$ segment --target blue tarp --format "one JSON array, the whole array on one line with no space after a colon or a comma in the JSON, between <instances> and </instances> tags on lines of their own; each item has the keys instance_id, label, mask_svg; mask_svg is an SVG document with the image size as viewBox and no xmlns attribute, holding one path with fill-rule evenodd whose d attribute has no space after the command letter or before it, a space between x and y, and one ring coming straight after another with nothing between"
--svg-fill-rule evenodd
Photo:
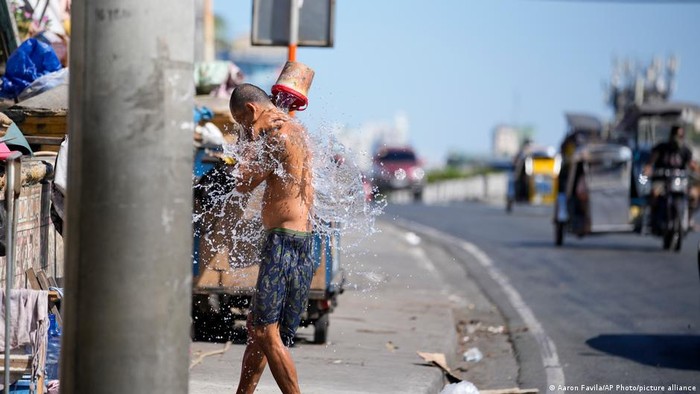
<instances>
[{"instance_id":1,"label":"blue tarp","mask_svg":"<svg viewBox=\"0 0 700 394\"><path fill-rule=\"evenodd\" d=\"M51 46L36 39L30 38L21 44L19 48L11 54L6 65L6 72L2 79L2 86L0 90L0 96L8 98L14 99L29 85L39 77L48 73L57 71L62 68L61 64L52 47Z\"/></svg>"}]
</instances>

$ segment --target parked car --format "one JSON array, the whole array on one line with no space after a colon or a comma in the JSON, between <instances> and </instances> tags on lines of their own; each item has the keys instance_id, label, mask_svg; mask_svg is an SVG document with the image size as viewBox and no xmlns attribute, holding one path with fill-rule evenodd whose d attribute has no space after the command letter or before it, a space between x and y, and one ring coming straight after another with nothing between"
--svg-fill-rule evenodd
<instances>
[{"instance_id":1,"label":"parked car","mask_svg":"<svg viewBox=\"0 0 700 394\"><path fill-rule=\"evenodd\" d=\"M373 167L372 176L374 185L377 190L382 193L397 190L410 190L417 201L421 200L425 181L425 173L422 164L411 147L388 147L380 149L373 159Z\"/></svg>"}]
</instances>

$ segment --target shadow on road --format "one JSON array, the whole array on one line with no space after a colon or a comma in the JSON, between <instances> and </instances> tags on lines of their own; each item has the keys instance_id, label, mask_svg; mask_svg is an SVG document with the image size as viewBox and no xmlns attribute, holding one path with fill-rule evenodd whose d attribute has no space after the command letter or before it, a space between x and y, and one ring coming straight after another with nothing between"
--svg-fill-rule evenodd
<instances>
[{"instance_id":1,"label":"shadow on road","mask_svg":"<svg viewBox=\"0 0 700 394\"><path fill-rule=\"evenodd\" d=\"M635 334L605 334L590 339L585 342L592 348L613 355L625 358L646 365L663 368L700 371L700 336L694 335L669 335L659 334L655 335Z\"/></svg>"}]
</instances>

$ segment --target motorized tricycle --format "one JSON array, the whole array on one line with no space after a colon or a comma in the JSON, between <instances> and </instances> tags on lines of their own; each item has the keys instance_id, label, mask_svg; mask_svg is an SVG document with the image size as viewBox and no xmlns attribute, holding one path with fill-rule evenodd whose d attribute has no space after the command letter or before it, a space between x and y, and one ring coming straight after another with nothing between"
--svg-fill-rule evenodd
<instances>
[{"instance_id":1,"label":"motorized tricycle","mask_svg":"<svg viewBox=\"0 0 700 394\"><path fill-rule=\"evenodd\" d=\"M631 198L632 152L628 147L610 143L598 143L584 146L576 151L565 187L566 206L555 205L555 245L562 246L566 232L582 237L586 235L606 233L628 233L653 234L663 238L663 249L679 251L688 228L687 173L682 170L656 170L650 179L642 175L638 181L641 187L637 188L638 198Z\"/></svg>"},{"instance_id":2,"label":"motorized tricycle","mask_svg":"<svg viewBox=\"0 0 700 394\"><path fill-rule=\"evenodd\" d=\"M555 203L555 244L560 247L563 243L565 233L569 232L580 237L590 234L613 232L632 232L636 226L630 219L630 201L629 194L630 186L631 152L627 147L614 144L590 144L578 149L574 155L566 184L562 186L566 196L566 205Z\"/></svg>"},{"instance_id":3,"label":"motorized tricycle","mask_svg":"<svg viewBox=\"0 0 700 394\"><path fill-rule=\"evenodd\" d=\"M522 153L516 158L513 169L509 176L506 198L506 211L511 212L515 203L524 203L536 205L553 203L556 198L558 186L558 176L561 164L560 156L551 148L536 148Z\"/></svg>"}]
</instances>

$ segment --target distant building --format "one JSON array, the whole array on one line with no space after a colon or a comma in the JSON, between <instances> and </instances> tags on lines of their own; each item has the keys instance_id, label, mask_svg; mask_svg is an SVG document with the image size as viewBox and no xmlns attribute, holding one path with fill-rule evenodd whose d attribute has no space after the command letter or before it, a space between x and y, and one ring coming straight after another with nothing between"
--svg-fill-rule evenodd
<instances>
[{"instance_id":1,"label":"distant building","mask_svg":"<svg viewBox=\"0 0 700 394\"><path fill-rule=\"evenodd\" d=\"M494 128L492 135L492 154L494 158L510 158L515 156L519 150L521 142L520 139L521 133L517 128L507 125L499 125Z\"/></svg>"}]
</instances>

